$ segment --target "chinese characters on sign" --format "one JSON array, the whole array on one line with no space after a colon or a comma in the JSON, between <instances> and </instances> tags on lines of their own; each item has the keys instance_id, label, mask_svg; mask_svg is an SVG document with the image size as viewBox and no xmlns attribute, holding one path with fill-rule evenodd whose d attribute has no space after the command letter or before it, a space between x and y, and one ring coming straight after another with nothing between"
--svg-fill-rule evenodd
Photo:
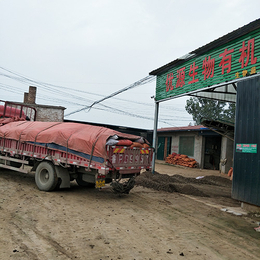
<instances>
[{"instance_id":1,"label":"chinese characters on sign","mask_svg":"<svg viewBox=\"0 0 260 260\"><path fill-rule=\"evenodd\" d=\"M257 144L236 144L236 152L245 153L257 153Z\"/></svg>"},{"instance_id":2,"label":"chinese characters on sign","mask_svg":"<svg viewBox=\"0 0 260 260\"><path fill-rule=\"evenodd\" d=\"M229 74L232 70L232 65L235 65L235 61L241 63L241 68L244 71L236 72L233 78L240 78L240 72L243 77L248 75L256 73L256 66L246 69L248 65L254 65L257 61L257 57L255 57L255 38L253 38L247 41L242 41L242 46L239 51L240 58L236 60L232 60L232 56L236 50L233 48L227 48L221 53L217 56L220 58L220 63L216 65L216 59L210 56L212 55L206 56L203 60L201 65L198 60L193 61L191 65L186 67L179 68L176 73L177 75L173 73L168 73L165 84L166 84L166 92L182 87L188 84L189 85L196 83L200 81L205 81L210 78L214 78L215 69L216 69L215 65L220 67L221 75L225 75ZM205 76L200 78L198 70L200 65L202 70L201 73ZM176 85L174 86L173 84L175 76L176 76ZM185 76L189 78L187 80ZM184 73L187 72L187 74Z\"/></svg>"},{"instance_id":3,"label":"chinese characters on sign","mask_svg":"<svg viewBox=\"0 0 260 260\"><path fill-rule=\"evenodd\" d=\"M189 85L190 84L194 83L198 81L198 79L195 79L195 76L199 73L195 71L198 69L198 66L195 66L195 62L194 61L192 65L190 65L190 68L189 75L192 79L193 80L189 81Z\"/></svg>"},{"instance_id":4,"label":"chinese characters on sign","mask_svg":"<svg viewBox=\"0 0 260 260\"><path fill-rule=\"evenodd\" d=\"M230 55L234 50L235 49L227 50L229 49L225 49L225 51L218 56L222 57L222 59L219 65L221 68L222 66L222 75L224 74L224 70L227 69L226 72L227 73L229 73L231 70L231 64L232 56Z\"/></svg>"},{"instance_id":5,"label":"chinese characters on sign","mask_svg":"<svg viewBox=\"0 0 260 260\"><path fill-rule=\"evenodd\" d=\"M173 73L169 73L167 76L166 83L166 92L170 91L168 90L173 90L174 86L173 87L172 82L174 78Z\"/></svg>"},{"instance_id":6,"label":"chinese characters on sign","mask_svg":"<svg viewBox=\"0 0 260 260\"><path fill-rule=\"evenodd\" d=\"M179 87L181 87L185 85L185 67L182 68L178 70L177 71L177 79L176 88Z\"/></svg>"},{"instance_id":7,"label":"chinese characters on sign","mask_svg":"<svg viewBox=\"0 0 260 260\"><path fill-rule=\"evenodd\" d=\"M205 59L203 61L202 70L203 68L202 74L204 74L204 80L205 80L210 77L212 78L214 75L214 69L215 63L215 59L211 59L211 57L209 56L207 61L207 57L205 57Z\"/></svg>"},{"instance_id":8,"label":"chinese characters on sign","mask_svg":"<svg viewBox=\"0 0 260 260\"><path fill-rule=\"evenodd\" d=\"M255 64L258 58L254 57L254 39L252 39L248 41L248 45L246 47L245 45L245 41L243 41L243 45L241 49L240 48L241 55L239 61L241 64L241 68L243 68L247 66L250 58L250 49L251 51L251 64ZM246 63L244 63L245 59L246 57Z\"/></svg>"}]
</instances>

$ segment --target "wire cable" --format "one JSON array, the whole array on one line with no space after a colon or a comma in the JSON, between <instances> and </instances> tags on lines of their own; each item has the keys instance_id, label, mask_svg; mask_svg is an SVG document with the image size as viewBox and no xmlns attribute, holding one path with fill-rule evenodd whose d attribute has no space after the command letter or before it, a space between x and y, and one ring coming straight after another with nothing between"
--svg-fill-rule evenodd
<instances>
[{"instance_id":1,"label":"wire cable","mask_svg":"<svg viewBox=\"0 0 260 260\"><path fill-rule=\"evenodd\" d=\"M134 88L138 86L146 84L154 80L155 78L156 77L150 75L132 84L131 85L124 88L111 94L110 95L103 98L97 101L93 102L90 106L86 106L86 107L76 110L66 115L66 116L70 116L71 115L82 111L88 109L90 110L93 106L102 102L107 99L111 98L121 93Z\"/></svg>"}]
</instances>

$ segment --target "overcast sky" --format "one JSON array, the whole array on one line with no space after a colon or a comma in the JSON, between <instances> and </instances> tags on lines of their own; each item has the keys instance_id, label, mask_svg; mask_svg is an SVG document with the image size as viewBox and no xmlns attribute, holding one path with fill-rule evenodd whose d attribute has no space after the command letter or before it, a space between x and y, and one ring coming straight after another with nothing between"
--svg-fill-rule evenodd
<instances>
[{"instance_id":1,"label":"overcast sky","mask_svg":"<svg viewBox=\"0 0 260 260\"><path fill-rule=\"evenodd\" d=\"M170 0L72 0L0 0L0 99L22 102L24 93L28 91L30 85L37 86L37 103L62 106L66 107L65 114L71 113L91 104L148 76L151 71L164 65L210 42L259 18L260 0L184 0L180 1ZM154 119L154 102L151 97L155 94L155 80L147 84L134 88L96 105L92 109L72 114L67 119L119 125L138 128L153 129ZM185 111L186 97L160 103L159 127L186 126L192 121L192 117Z\"/></svg>"}]
</instances>

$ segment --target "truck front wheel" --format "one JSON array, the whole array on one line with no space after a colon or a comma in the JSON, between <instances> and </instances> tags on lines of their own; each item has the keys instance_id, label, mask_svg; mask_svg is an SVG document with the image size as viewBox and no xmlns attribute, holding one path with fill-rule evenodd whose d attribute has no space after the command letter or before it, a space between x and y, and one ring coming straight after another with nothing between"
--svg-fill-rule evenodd
<instances>
[{"instance_id":1,"label":"truck front wheel","mask_svg":"<svg viewBox=\"0 0 260 260\"><path fill-rule=\"evenodd\" d=\"M58 181L58 179L57 174L56 174L54 165L50 162L48 162L44 161L40 163L36 169L35 178L35 182L40 191L50 191L54 190L57 185Z\"/></svg>"}]
</instances>

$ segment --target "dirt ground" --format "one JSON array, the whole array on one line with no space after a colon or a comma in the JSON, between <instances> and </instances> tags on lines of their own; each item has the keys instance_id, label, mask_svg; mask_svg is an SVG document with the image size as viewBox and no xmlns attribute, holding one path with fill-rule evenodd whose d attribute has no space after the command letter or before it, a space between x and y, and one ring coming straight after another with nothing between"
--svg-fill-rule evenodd
<instances>
[{"instance_id":1,"label":"dirt ground","mask_svg":"<svg viewBox=\"0 0 260 260\"><path fill-rule=\"evenodd\" d=\"M101 190L81 188L75 182L70 189L48 192L41 192L35 186L33 173L28 175L0 169L0 259L41 259L45 260L88 259L114 260L119 259L133 260L184 259L259 259L260 251L260 233L254 230L260 220L260 215L255 213L245 214L240 207L240 203L231 198L231 181L225 176L216 171L182 168L156 163L155 175L144 173L137 178L137 186L127 195L119 195L112 192L110 188ZM205 177L195 179L200 176Z\"/></svg>"}]
</instances>

